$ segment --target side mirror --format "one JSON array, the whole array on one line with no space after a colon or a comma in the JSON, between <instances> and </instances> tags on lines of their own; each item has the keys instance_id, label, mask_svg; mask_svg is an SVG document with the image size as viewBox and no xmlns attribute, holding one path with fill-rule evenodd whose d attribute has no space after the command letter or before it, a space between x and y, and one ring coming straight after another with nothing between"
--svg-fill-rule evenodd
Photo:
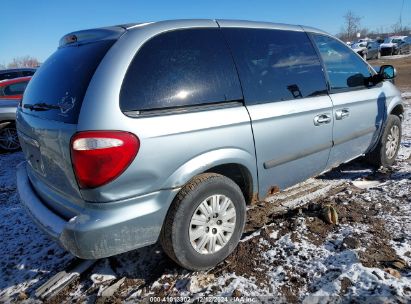
<instances>
[{"instance_id":1,"label":"side mirror","mask_svg":"<svg viewBox=\"0 0 411 304\"><path fill-rule=\"evenodd\" d=\"M383 79L392 79L396 77L396 69L391 65L384 65L380 67L379 74L382 78Z\"/></svg>"}]
</instances>

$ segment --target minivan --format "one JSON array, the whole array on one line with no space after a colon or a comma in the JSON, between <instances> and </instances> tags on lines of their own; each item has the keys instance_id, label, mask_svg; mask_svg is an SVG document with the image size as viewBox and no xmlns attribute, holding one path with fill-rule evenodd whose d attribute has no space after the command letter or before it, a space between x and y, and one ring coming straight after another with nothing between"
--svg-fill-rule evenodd
<instances>
[{"instance_id":1,"label":"minivan","mask_svg":"<svg viewBox=\"0 0 411 304\"><path fill-rule=\"evenodd\" d=\"M38 225L72 254L83 259L103 258L159 242L170 257L186 269L199 270L212 267L227 257L239 242L246 219L247 206L265 198L275 189L284 189L362 155L377 166L392 166L400 145L403 106L400 93L390 81L396 73L392 66L382 66L378 73L349 47L325 32L309 27L258 22L221 20L176 20L117 26L74 32L64 36L55 52L37 71L29 84L17 113L18 133L26 161L18 166L17 180L20 199Z\"/></svg>"}]
</instances>

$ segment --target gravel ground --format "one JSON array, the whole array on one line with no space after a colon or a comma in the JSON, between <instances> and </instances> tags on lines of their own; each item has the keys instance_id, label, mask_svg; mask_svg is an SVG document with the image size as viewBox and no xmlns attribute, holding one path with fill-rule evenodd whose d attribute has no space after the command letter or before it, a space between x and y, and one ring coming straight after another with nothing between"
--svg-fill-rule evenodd
<instances>
[{"instance_id":1,"label":"gravel ground","mask_svg":"<svg viewBox=\"0 0 411 304\"><path fill-rule=\"evenodd\" d=\"M261 302L273 301L314 303L359 301L372 303L403 302L411 301L411 99L406 99L407 104L403 128L403 136L397 163L391 170L375 171L359 160L341 166L329 172L276 195L268 202L261 202L250 209L245 233L239 246L229 258L208 272L189 272L180 268L166 257L159 246L155 245L114 257L100 260L77 280L57 296L46 301L52 303L92 302L109 303L124 300L132 302L149 301L151 296L161 300L165 297L186 297L193 301L204 301L205 297L239 297L230 300L251 300ZM0 302L42 302L35 298L35 290L53 275L62 270L75 260L73 256L63 250L36 228L18 201L15 178L15 166L24 159L22 153L0 155L0 289ZM334 207L339 216L339 225L328 224L324 219L324 214L329 206ZM112 286L113 291L109 297L104 297ZM402 95L405 99L411 96L409 92Z\"/></svg>"}]
</instances>

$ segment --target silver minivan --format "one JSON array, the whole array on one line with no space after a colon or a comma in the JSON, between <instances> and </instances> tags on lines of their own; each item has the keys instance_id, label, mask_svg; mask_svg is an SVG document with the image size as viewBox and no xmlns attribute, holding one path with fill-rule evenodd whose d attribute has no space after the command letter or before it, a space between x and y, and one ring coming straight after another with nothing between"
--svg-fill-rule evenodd
<instances>
[{"instance_id":1,"label":"silver minivan","mask_svg":"<svg viewBox=\"0 0 411 304\"><path fill-rule=\"evenodd\" d=\"M37 71L29 84L17 113L18 134L27 161L18 166L17 180L20 198L35 222L72 254L86 260L110 256L152 244L159 240L168 255L185 268L197 270L210 268L228 256L239 242L245 222L247 205L265 198L274 189L284 189L362 155L377 166L393 165L400 144L403 109L400 93L389 80L396 75L393 66L381 66L379 74L346 45L323 31L308 27L258 22L222 20L179 20L117 26L74 32L63 37L57 50Z\"/></svg>"}]
</instances>

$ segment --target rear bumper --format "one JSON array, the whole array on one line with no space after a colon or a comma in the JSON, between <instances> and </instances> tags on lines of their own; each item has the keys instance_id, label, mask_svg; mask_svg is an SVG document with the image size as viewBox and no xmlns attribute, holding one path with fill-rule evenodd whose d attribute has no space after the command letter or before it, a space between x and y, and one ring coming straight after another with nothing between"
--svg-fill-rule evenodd
<instances>
[{"instance_id":1,"label":"rear bumper","mask_svg":"<svg viewBox=\"0 0 411 304\"><path fill-rule=\"evenodd\" d=\"M26 169L26 161L17 166L17 186L20 199L37 225L50 236L57 241L67 250L77 257L85 259L96 259L114 255L156 243L169 207L175 195L179 189L164 190L117 202L107 203L86 203L80 214L76 215L68 221L56 214L44 204L34 190L28 177Z\"/></svg>"}]
</instances>

